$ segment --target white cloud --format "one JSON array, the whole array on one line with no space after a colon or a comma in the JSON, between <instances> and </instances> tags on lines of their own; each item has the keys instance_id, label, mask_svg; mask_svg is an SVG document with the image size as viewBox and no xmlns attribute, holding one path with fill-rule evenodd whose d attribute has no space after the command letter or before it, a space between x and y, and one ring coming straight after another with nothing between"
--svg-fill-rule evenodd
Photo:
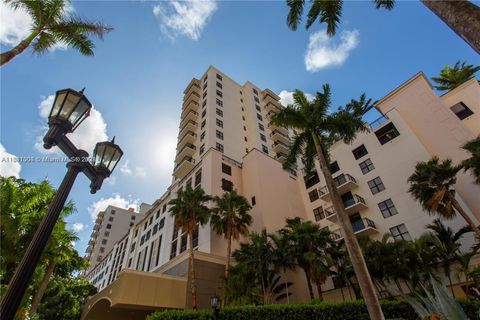
<instances>
[{"instance_id":1,"label":"white cloud","mask_svg":"<svg viewBox=\"0 0 480 320\"><path fill-rule=\"evenodd\" d=\"M112 196L108 198L103 198L91 204L87 209L93 222L96 218L97 214L101 211L103 211L110 205L126 209L133 208L138 212L139 203L139 199L132 199L130 195L126 198L124 198L118 194L112 194Z\"/></svg>"},{"instance_id":2,"label":"white cloud","mask_svg":"<svg viewBox=\"0 0 480 320\"><path fill-rule=\"evenodd\" d=\"M146 171L144 168L137 166L132 169L129 162L130 162L127 158L123 163L121 167L120 166L120 170L124 175L131 176L146 176Z\"/></svg>"},{"instance_id":3,"label":"white cloud","mask_svg":"<svg viewBox=\"0 0 480 320\"><path fill-rule=\"evenodd\" d=\"M21 167L20 163L16 162L15 163L16 157L6 151L6 150L1 143L0 145L0 176L8 177L13 176L17 178L19 178L20 170L21 172Z\"/></svg>"},{"instance_id":4,"label":"white cloud","mask_svg":"<svg viewBox=\"0 0 480 320\"><path fill-rule=\"evenodd\" d=\"M204 27L206 26L210 17L217 9L217 2L208 0L190 0L188 1L166 1L154 6L153 11L154 15L159 19L161 31L171 39L173 39L181 35L186 36L193 40L198 40Z\"/></svg>"},{"instance_id":5,"label":"white cloud","mask_svg":"<svg viewBox=\"0 0 480 320\"><path fill-rule=\"evenodd\" d=\"M72 226L73 231L78 232L80 232L84 230L86 226L85 225L85 224L78 222L79 223L74 223Z\"/></svg>"},{"instance_id":6,"label":"white cloud","mask_svg":"<svg viewBox=\"0 0 480 320\"><path fill-rule=\"evenodd\" d=\"M15 10L10 6L5 3L5 1L0 1L0 21L3 21L0 24L0 43L9 46L14 46L19 43L31 33L32 20L29 14L21 8ZM70 15L75 12L74 8L70 2L66 1L63 13L66 16ZM66 50L68 46L64 43L61 42L54 45L51 49L52 52L57 49Z\"/></svg>"},{"instance_id":7,"label":"white cloud","mask_svg":"<svg viewBox=\"0 0 480 320\"><path fill-rule=\"evenodd\" d=\"M358 46L359 40L359 30L345 31L341 32L338 38L336 37L331 38L327 35L325 30L321 30L310 35L308 47L305 56L305 64L307 71L314 72L329 66L342 65L349 56L351 50Z\"/></svg>"},{"instance_id":8,"label":"white cloud","mask_svg":"<svg viewBox=\"0 0 480 320\"><path fill-rule=\"evenodd\" d=\"M293 104L293 91L282 90L279 94L281 104L284 106L286 106L292 104ZM314 95L313 95L309 93L304 93L306 97L309 101L312 101L314 99Z\"/></svg>"},{"instance_id":9,"label":"white cloud","mask_svg":"<svg viewBox=\"0 0 480 320\"><path fill-rule=\"evenodd\" d=\"M107 127L102 115L99 111L92 107L90 114L76 130L68 135L70 140L80 149L87 151L91 156L97 142L105 141L109 139L106 133ZM59 153L59 151L56 147L49 150L43 149L43 138L48 129L46 123L48 120L48 116L54 100L54 96L50 95L42 100L39 105L39 116L46 122L42 128L42 133L36 137L35 148L42 153Z\"/></svg>"}]
</instances>

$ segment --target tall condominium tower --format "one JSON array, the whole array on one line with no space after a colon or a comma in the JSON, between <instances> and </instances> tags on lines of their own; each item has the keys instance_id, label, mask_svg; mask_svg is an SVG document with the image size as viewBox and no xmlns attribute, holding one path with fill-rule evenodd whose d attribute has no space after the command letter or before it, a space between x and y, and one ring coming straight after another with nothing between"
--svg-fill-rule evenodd
<instances>
[{"instance_id":1,"label":"tall condominium tower","mask_svg":"<svg viewBox=\"0 0 480 320\"><path fill-rule=\"evenodd\" d=\"M304 176L300 164L297 170L284 170L282 166L290 141L288 131L271 124L271 115L282 108L277 95L269 89L262 89L249 82L240 85L212 66L198 79L193 79L185 88L172 184L136 224L123 235L86 276L100 291L86 302L83 317L87 319L141 319L152 310L162 308L183 308L191 306L188 273L188 238L184 230L174 228L174 219L169 212L169 201L175 197L178 190L186 186L199 187L213 196L235 189L251 203L252 232L275 232L284 227L286 218L298 217L308 219L334 232L335 239L342 238L320 168L310 176ZM414 171L415 164L436 155L442 158L450 157L457 162L468 157L461 145L480 134L480 86L474 78L439 98L423 73L419 73L378 101L375 105L382 117L370 124L370 132L360 134L351 145L338 141L331 149L331 170L357 237L380 239L387 233L394 239L413 240L425 232L425 225L433 220L408 193L407 177ZM209 297L222 291L227 242L207 225L200 227L193 239L199 308L210 308ZM480 216L480 188L469 173L460 173L456 187L458 200L477 224ZM283 276L292 283L290 301L307 301L309 296L304 274L297 269ZM324 299L340 301L346 292L354 293L336 278L329 278L322 286ZM454 230L466 224L459 218L447 222ZM464 245L469 246L473 239L470 235L464 239ZM239 243L234 242L233 249L238 248Z\"/></svg>"}]
</instances>

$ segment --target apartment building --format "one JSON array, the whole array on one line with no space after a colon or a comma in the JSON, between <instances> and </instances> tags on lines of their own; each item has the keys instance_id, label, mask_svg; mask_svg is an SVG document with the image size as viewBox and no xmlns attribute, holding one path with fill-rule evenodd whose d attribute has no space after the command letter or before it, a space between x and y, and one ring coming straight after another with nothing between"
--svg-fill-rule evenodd
<instances>
[{"instance_id":1,"label":"apartment building","mask_svg":"<svg viewBox=\"0 0 480 320\"><path fill-rule=\"evenodd\" d=\"M281 163L288 149L289 135L287 130L274 126L270 120L272 113L282 107L276 94L268 89L262 90L250 82L240 85L214 67L210 67L200 79L193 79L185 89L172 184L135 225L122 236L97 266L85 276L101 291L86 302L83 319L140 319L152 310L162 308L183 308L191 305L188 278L188 238L183 231L174 228L174 219L170 216L168 203L180 188L200 186L207 194L216 195L235 189L250 201L253 220L252 231L267 230L272 233L284 226L286 217L299 217L312 220L335 232L337 238L342 238L320 170L312 176L304 177L301 170L284 170ZM429 159L433 155L461 160L468 156L459 146L480 133L480 87L475 78L441 97L435 94L425 76L419 73L377 102L376 106L382 117L372 123L370 132L361 134L350 146L338 141L331 149L332 172L357 236L379 238L388 232L395 239L414 239L425 231L424 226L433 220L408 193L407 178L413 171L416 162ZM193 239L198 290L198 303L201 308L209 307L209 297L222 290L226 250L226 242L206 225L201 227ZM477 196L480 190L467 172L461 175L456 186L458 199L470 215L478 222L480 204ZM291 301L309 300L303 274L298 271L287 275L293 283ZM337 300L340 296L336 279L329 279L325 285L324 298ZM455 229L465 224L459 218L448 222Z\"/></svg>"},{"instance_id":2,"label":"apartment building","mask_svg":"<svg viewBox=\"0 0 480 320\"><path fill-rule=\"evenodd\" d=\"M125 209L109 205L105 210L98 213L92 231L86 252L86 257L90 264L90 269L96 266L99 262L103 260L107 253L109 253L115 245L139 219L144 212L149 208L149 204L142 203L140 207L140 213L135 212L134 208Z\"/></svg>"}]
</instances>

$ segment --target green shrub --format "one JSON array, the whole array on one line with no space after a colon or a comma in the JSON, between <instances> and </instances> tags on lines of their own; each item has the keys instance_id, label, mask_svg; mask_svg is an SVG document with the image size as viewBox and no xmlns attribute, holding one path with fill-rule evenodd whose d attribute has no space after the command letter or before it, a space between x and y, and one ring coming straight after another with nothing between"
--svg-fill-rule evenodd
<instances>
[{"instance_id":1,"label":"green shrub","mask_svg":"<svg viewBox=\"0 0 480 320\"><path fill-rule=\"evenodd\" d=\"M270 320L348 320L369 320L366 305L361 301L353 302L324 302L312 304L306 303L284 304L257 306L228 307L221 310L220 315L222 320L249 320L253 319ZM195 311L189 310L183 311L168 311L156 312L148 316L146 320L212 320L213 318L210 310ZM391 301L382 301L381 303L386 319L393 319L416 320L419 319L411 306L407 302ZM471 320L480 320L479 313L480 307L480 303L467 300L460 300L460 304Z\"/></svg>"}]
</instances>

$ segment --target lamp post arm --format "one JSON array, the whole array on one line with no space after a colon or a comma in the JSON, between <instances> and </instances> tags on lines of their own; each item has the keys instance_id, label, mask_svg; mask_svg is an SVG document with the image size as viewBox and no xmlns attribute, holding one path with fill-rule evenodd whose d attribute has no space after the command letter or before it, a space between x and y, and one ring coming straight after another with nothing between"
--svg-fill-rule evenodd
<instances>
[{"instance_id":1,"label":"lamp post arm","mask_svg":"<svg viewBox=\"0 0 480 320\"><path fill-rule=\"evenodd\" d=\"M69 162L67 166L68 170L62 182L55 195L46 215L45 215L35 233L33 238L28 247L10 282L0 307L0 315L3 320L12 320L19 306L37 265L44 249L49 239L77 176L84 168L82 164L77 162Z\"/></svg>"}]
</instances>

